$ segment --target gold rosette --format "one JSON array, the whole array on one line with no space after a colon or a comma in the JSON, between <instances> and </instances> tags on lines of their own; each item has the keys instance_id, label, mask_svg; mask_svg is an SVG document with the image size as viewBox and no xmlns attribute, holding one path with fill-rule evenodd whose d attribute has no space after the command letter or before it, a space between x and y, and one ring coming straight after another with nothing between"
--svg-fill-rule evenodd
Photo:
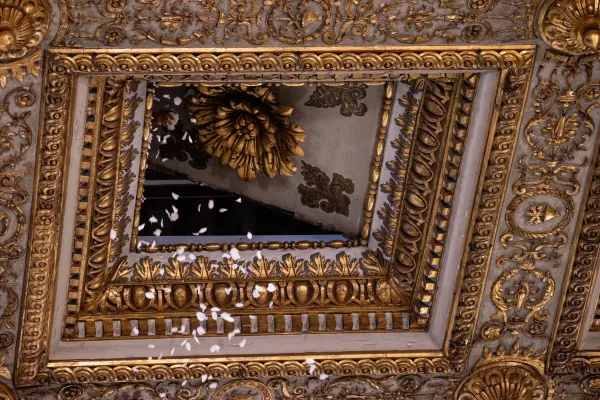
<instances>
[{"instance_id":1,"label":"gold rosette","mask_svg":"<svg viewBox=\"0 0 600 400\"><path fill-rule=\"evenodd\" d=\"M186 102L188 110L193 114L192 122L198 129L199 142L207 153L219 157L221 165L235 169L239 178L246 181L254 181L261 170L271 179L278 174L289 176L296 174L297 167L291 156L303 156L304 153L298 144L304 141L306 134L302 127L289 121L294 107L277 104L275 95L268 86L252 86L241 84L216 86L196 85L198 93L187 97Z\"/></svg>"}]
</instances>

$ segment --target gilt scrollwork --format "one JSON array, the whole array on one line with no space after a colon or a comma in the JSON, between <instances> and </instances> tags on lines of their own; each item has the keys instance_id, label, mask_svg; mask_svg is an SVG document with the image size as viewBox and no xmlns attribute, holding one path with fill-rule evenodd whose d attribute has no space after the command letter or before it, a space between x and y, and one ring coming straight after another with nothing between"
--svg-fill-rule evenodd
<instances>
[{"instance_id":1,"label":"gilt scrollwork","mask_svg":"<svg viewBox=\"0 0 600 400\"><path fill-rule=\"evenodd\" d=\"M597 238L599 233L598 216L600 161L595 148L595 159L584 199L581 203L582 210L581 223L574 238L572 259L564 272L567 280L558 311L556 332L551 342L549 362L549 371L560 374L597 369L598 358L576 357L576 349L581 331L589 328L585 320L585 311L592 300L590 295L600 250ZM598 107L600 100L596 75L597 71L595 63L589 63L584 59L575 58L572 62L555 60L551 60L556 73L567 79L568 87L564 84L564 90L569 90L570 100L568 108L559 102L555 107L570 110L577 125L577 133L584 132L589 138L597 129L597 119L590 112ZM564 171L561 175L560 182L573 182L564 190L576 194L580 189L579 181L566 179L570 176L583 177L576 169ZM544 82L541 86L544 100L556 98L557 88Z\"/></svg>"},{"instance_id":2,"label":"gilt scrollwork","mask_svg":"<svg viewBox=\"0 0 600 400\"><path fill-rule=\"evenodd\" d=\"M76 3L67 2L63 10L62 25L53 44L65 46L80 46L87 40L107 46L116 46L125 43L139 44L146 41L168 46L197 45L224 45L241 41L254 45L263 45L270 41L288 45L305 44L320 40L329 45L341 43L351 44L388 42L417 44L441 40L447 43L477 43L494 37L508 42L533 37L532 20L538 2L500 3L484 0L459 3L438 0L411 2L404 0L385 1L376 0L344 1L318 0L303 1L293 0L230 0L220 2L213 0L180 3L173 0L104 0L100 2Z\"/></svg>"},{"instance_id":3,"label":"gilt scrollwork","mask_svg":"<svg viewBox=\"0 0 600 400\"><path fill-rule=\"evenodd\" d=\"M538 74L538 83L533 92L535 115L526 123L524 137L529 151L517 161L520 175L511 186L514 196L508 204L505 217L508 230L500 238L501 245L510 252L497 257L496 266L504 270L492 285L491 298L497 310L481 328L481 337L485 340L493 340L508 332L515 334L523 332L536 337L547 337L549 312L543 308L555 293L555 281L547 267L563 268L564 262L562 253L569 242L566 230L573 220L576 210L573 198L581 191L580 172L582 154L586 154L588 141L596 128L591 112L600 105L600 92L596 83L589 82L590 71L584 67L564 65L546 71L542 65ZM552 218L546 218L548 207L552 210ZM534 213L544 211L544 219ZM528 221L527 213L533 217Z\"/></svg>"},{"instance_id":4,"label":"gilt scrollwork","mask_svg":"<svg viewBox=\"0 0 600 400\"><path fill-rule=\"evenodd\" d=\"M19 391L21 397L34 400L148 400L160 399L171 400L270 400L274 399L289 400L328 400L332 399L347 400L407 399L427 398L449 400L456 386L455 382L439 378L427 379L413 373L378 378L355 376L319 378L315 377L288 379L277 378L259 379L244 377L235 379L201 380L196 377L188 380L174 379L164 379L160 382L96 384L82 383L68 384L45 390L24 388ZM241 369L240 374L245 374L247 369ZM318 368L317 376L324 370Z\"/></svg>"},{"instance_id":5,"label":"gilt scrollwork","mask_svg":"<svg viewBox=\"0 0 600 400\"><path fill-rule=\"evenodd\" d=\"M24 205L30 200L30 194L23 186L22 182L34 169L24 162L32 143L34 133L29 125L32 107L37 104L37 95L34 89L28 86L21 86L8 91L4 95L0 104L0 294L3 303L0 307L0 378L12 381L12 372L6 364L5 351L9 351L16 342L14 331L16 325L14 319L19 303L19 295L17 291L15 263L24 261L25 249L22 242L28 220ZM10 400L17 398L10 386L0 381L0 398Z\"/></svg>"}]
</instances>

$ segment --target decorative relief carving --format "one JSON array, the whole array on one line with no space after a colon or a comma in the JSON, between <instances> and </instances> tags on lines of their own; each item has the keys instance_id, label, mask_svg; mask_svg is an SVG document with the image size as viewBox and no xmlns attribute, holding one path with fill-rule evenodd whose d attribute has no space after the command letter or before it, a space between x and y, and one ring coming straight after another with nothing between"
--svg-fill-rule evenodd
<instances>
[{"instance_id":1,"label":"decorative relief carving","mask_svg":"<svg viewBox=\"0 0 600 400\"><path fill-rule=\"evenodd\" d=\"M0 9L0 61L9 61L22 58L41 43L45 34L49 27L51 15L51 6L47 0L3 0Z\"/></svg>"},{"instance_id":2,"label":"decorative relief carving","mask_svg":"<svg viewBox=\"0 0 600 400\"><path fill-rule=\"evenodd\" d=\"M582 371L594 371L598 365L599 359L588 359L576 356L578 338L583 329L589 329L584 321L586 310L591 300L590 295L600 250L597 238L599 234L598 215L600 196L600 160L595 149L595 160L587 192L582 203L583 213L580 225L574 239L573 254L566 267L565 275L567 280L558 311L556 330L549 349L549 359L548 368L551 373L560 374ZM596 121L590 113L600 105L600 84L596 77L598 73L595 60L575 58L564 62L548 60L554 70L553 78L563 76L563 84L553 81L542 81L534 94L550 107L560 116L570 117L573 131L577 133L571 140L585 141L580 135L585 136L586 140L596 131ZM568 169L550 175L554 181L564 182L566 186L565 192L570 195L578 192L580 188L578 169L571 161L562 167ZM562 108L565 112L557 113Z\"/></svg>"},{"instance_id":3,"label":"decorative relief carving","mask_svg":"<svg viewBox=\"0 0 600 400\"><path fill-rule=\"evenodd\" d=\"M478 77L472 73L465 76L448 74L446 78L418 79L411 83L420 87L424 91L419 101L415 95L416 88L398 101L405 106L404 114L396 119L396 123L401 127L399 136L390 143L395 152L394 158L386 163L391 178L382 185L382 192L389 194L378 214L383 223L374 236L384 256L392 257L391 274L397 287L413 287L417 276L423 274L431 279L421 286L425 289L414 293L418 313L422 323L426 323L431 305L432 294L439 271L454 193L468 127L473 97L475 93ZM441 183L445 186L440 198L434 198ZM443 183L438 180L441 174L444 178ZM437 251L426 251L433 248Z\"/></svg>"},{"instance_id":4,"label":"decorative relief carving","mask_svg":"<svg viewBox=\"0 0 600 400\"><path fill-rule=\"evenodd\" d=\"M114 2L105 0L92 3L65 2L61 10L61 27L53 44L63 46L81 46L84 42L112 46L150 42L168 46L196 45L221 46L241 42L259 46L271 42L290 45L323 42L328 45L338 44L383 43L426 43L434 41L476 43L493 38L504 42L533 38L533 19L538 1L512 3L508 2L474 1L449 2L440 0L411 2L404 0L385 1L377 0L344 1L318 0L303 1L293 0L231 0L220 2L205 0L180 4L173 0L133 0Z\"/></svg>"},{"instance_id":5,"label":"decorative relief carving","mask_svg":"<svg viewBox=\"0 0 600 400\"><path fill-rule=\"evenodd\" d=\"M501 97L496 99L500 105L493 118L497 118L494 136L490 136L490 156L479 184L482 189L481 195L472 212L471 236L468 240L460 278L461 286L457 295L456 305L457 310L450 324L451 330L448 349L450 358L458 371L464 372L475 334L475 326L487 271L490 260L502 205L508 181L509 172L521 121L523 100L526 96L534 59L528 58L517 66L512 66L506 69L507 76L502 86Z\"/></svg>"},{"instance_id":6,"label":"decorative relief carving","mask_svg":"<svg viewBox=\"0 0 600 400\"><path fill-rule=\"evenodd\" d=\"M317 253L308 260L297 259L287 253L280 262L263 257L250 262L238 261L239 266L235 267L233 261L223 262L210 261L204 256L191 263L180 262L175 258L164 264L145 257L129 268L124 259L108 273L109 280L101 286L80 315L78 322L87 322L85 331L74 327L75 331L69 332L69 338L109 336L114 315L134 312L138 322L153 319L156 325L156 337L162 336L163 326L169 318L174 325L181 319L172 313L185 313L193 315L205 305L227 310L241 320L233 325L246 334L258 333L252 326L270 324L265 316L249 316L258 311L286 310L292 324L288 328L279 315L268 332L315 331L326 329L317 314L328 315L321 308L339 307L336 313L343 316L342 324L327 325L330 331L366 329L398 329L401 311L410 308L410 294L391 288L380 266L364 263L341 252L333 262ZM203 325L194 319L190 323L190 330L201 326L208 335L222 334L217 322L209 321ZM360 307L364 310L365 320L359 321L351 312L358 313ZM94 321L102 321L106 328L100 334ZM148 335L146 325L139 327L138 336ZM123 323L120 330L126 333L130 329ZM332 276L346 279L329 280L323 279ZM169 313L171 317L160 317L161 313ZM375 266L380 270L369 270ZM390 322L395 317L396 323Z\"/></svg>"},{"instance_id":7,"label":"decorative relief carving","mask_svg":"<svg viewBox=\"0 0 600 400\"><path fill-rule=\"evenodd\" d=\"M548 204L532 204L529 209L525 214L526 217L528 217L527 224L532 225L537 225L542 224L548 221L557 217L561 217L561 214Z\"/></svg>"},{"instance_id":8,"label":"decorative relief carving","mask_svg":"<svg viewBox=\"0 0 600 400\"><path fill-rule=\"evenodd\" d=\"M426 398L450 400L456 382L439 378L425 379L416 374L390 375L380 379L358 376L351 376L338 378L330 377L321 381L315 377L290 379L274 378L267 380L244 378L226 381L209 380L202 383L199 379L180 381L165 380L159 383L139 383L135 384L117 383L110 385L71 384L60 387L53 390L23 389L19 391L22 398L41 400L145 400L155 399L176 400L182 399L193 400L207 399L214 400L324 400L329 399L352 400L399 399L412 400Z\"/></svg>"},{"instance_id":9,"label":"decorative relief carving","mask_svg":"<svg viewBox=\"0 0 600 400\"><path fill-rule=\"evenodd\" d=\"M301 173L306 183L298 185L298 192L301 196L301 203L305 206L312 208L318 208L327 213L335 213L349 216L350 198L343 193L354 194L354 184L351 179L347 179L338 174L333 173L333 179L331 179L322 171L317 167L308 164L302 161L302 169Z\"/></svg>"},{"instance_id":10,"label":"decorative relief carving","mask_svg":"<svg viewBox=\"0 0 600 400\"><path fill-rule=\"evenodd\" d=\"M521 349L518 340L510 351L506 351L502 345L494 354L489 348L485 348L482 359L477 363L469 376L458 386L454 398L458 400L509 400L513 399L528 400L546 400L550 391L544 377L542 354L534 354L532 349Z\"/></svg>"},{"instance_id":11,"label":"decorative relief carving","mask_svg":"<svg viewBox=\"0 0 600 400\"><path fill-rule=\"evenodd\" d=\"M14 320L19 303L19 296L17 292L15 264L24 262L25 250L22 240L27 226L26 205L30 198L30 194L22 185L22 180L33 172L32 166L25 164L25 158L33 140L33 133L29 124L32 108L37 104L37 95L33 88L28 86L21 86L8 91L4 95L0 104L0 298L4 302L0 307L0 377L11 382L12 376L9 367L5 365L5 352L10 351L15 343L15 335L13 331L16 327ZM8 400L16 400L16 396L8 385L0 381L0 398Z\"/></svg>"},{"instance_id":12,"label":"decorative relief carving","mask_svg":"<svg viewBox=\"0 0 600 400\"><path fill-rule=\"evenodd\" d=\"M148 365L132 361L130 366L101 366L94 361L68 366L48 365L45 357L48 347L48 317L53 307L51 290L56 274L54 267L59 233L59 217L62 213L63 176L66 148L70 134L70 101L76 74L107 75L111 73L138 75L145 74L145 78L173 73L174 79L188 79L196 74L206 75L210 79L221 79L222 74L238 73L239 80L250 80L264 74L272 77L285 72L303 71L302 79L321 71L325 77L342 72L346 79L375 80L370 70L377 70L376 79L399 76L399 71L416 68L438 69L502 69L502 90L498 91L498 123L502 128L495 131L488 169L496 165L493 186L502 187L502 179L496 180L498 174L502 177L506 156L512 154L512 130L521 115L521 102L511 100L523 97L534 51L524 48L520 50L437 51L415 52L373 52L363 55L351 53L329 54L302 53L291 58L284 54L272 53L228 55L198 54L111 54L85 53L72 55L50 52L46 80L46 107L38 157L39 173L36 177L36 193L33 210L32 232L23 320L23 327L17 363L16 381L22 384L43 384L50 381L58 383L144 379L167 379L182 367L185 373L176 376L198 377L207 372L216 377L237 377L241 368L249 368L252 377L262 376L280 375L293 373L306 374L308 368L293 360L250 361L242 365L238 361L183 367L174 364ZM360 357L355 360L329 361L323 371L329 374L353 375L421 372L425 373L454 371L451 361L462 371L465 366L465 337L472 334L475 327L471 321L457 320L449 337L450 358L439 355L422 355L417 359L403 357L388 359L388 355L374 354L372 358ZM455 306L460 318L477 303L461 301ZM463 288L471 296L481 295L481 282L471 282L475 286ZM488 211L492 200L484 190L480 201ZM485 257L477 256L476 266L485 264ZM138 376L133 367L150 375ZM468 258L475 256L472 245ZM382 260L375 256L369 262ZM492 188L494 194L503 192ZM460 292L461 300L467 294ZM473 230L484 229L476 225Z\"/></svg>"},{"instance_id":13,"label":"decorative relief carving","mask_svg":"<svg viewBox=\"0 0 600 400\"><path fill-rule=\"evenodd\" d=\"M364 116L367 111L367 105L358 101L364 99L367 94L368 85L359 83L344 83L339 85L327 84L318 84L314 91L305 105L320 108L331 108L340 106L340 114L347 117L354 115L359 116Z\"/></svg>"},{"instance_id":14,"label":"decorative relief carving","mask_svg":"<svg viewBox=\"0 0 600 400\"><path fill-rule=\"evenodd\" d=\"M0 87L5 87L9 78L13 77L19 81L22 81L26 74L31 74L39 76L42 51L40 50L34 52L31 56L16 61L0 63Z\"/></svg>"},{"instance_id":15,"label":"decorative relief carving","mask_svg":"<svg viewBox=\"0 0 600 400\"><path fill-rule=\"evenodd\" d=\"M238 178L247 181L254 181L261 170L271 179L275 179L277 174L291 176L296 173L296 167L292 157L305 155L298 144L304 141L306 133L302 127L290 122L290 117L293 111L292 107L278 104L274 94L269 87L264 85L254 86L243 84L232 84L216 86L196 85L198 93L186 97L187 110L192 113L196 122L192 121L197 128L198 139L204 150L209 154L219 157L221 165L227 165L237 171Z\"/></svg>"},{"instance_id":16,"label":"decorative relief carving","mask_svg":"<svg viewBox=\"0 0 600 400\"><path fill-rule=\"evenodd\" d=\"M519 161L520 176L513 185L514 197L509 204L505 216L508 229L501 237L502 247L513 250L511 254L500 256L495 263L500 269L515 264L517 268L502 273L492 286L492 301L498 310L481 328L481 337L485 340L493 340L508 332L515 334L522 332L539 337L547 334L549 311L542 309L554 294L555 284L550 272L543 270L549 266L562 266L559 250L567 245L569 240L564 231L574 217L575 207L572 197L580 191L578 154L586 150L586 143L595 129L595 124L589 112L600 105L599 83L588 83L589 75L584 68L560 65L549 74L550 79L545 78L543 66L538 74L539 83L534 91L536 115L525 125L525 136L530 152ZM545 201L550 201L559 211L560 217L541 222L532 229L522 216L523 211Z\"/></svg>"},{"instance_id":17,"label":"decorative relief carving","mask_svg":"<svg viewBox=\"0 0 600 400\"><path fill-rule=\"evenodd\" d=\"M539 20L539 28L543 39L551 46L557 50L574 55L598 52L600 45L600 7L592 0L550 0L544 4L540 13Z\"/></svg>"}]
</instances>

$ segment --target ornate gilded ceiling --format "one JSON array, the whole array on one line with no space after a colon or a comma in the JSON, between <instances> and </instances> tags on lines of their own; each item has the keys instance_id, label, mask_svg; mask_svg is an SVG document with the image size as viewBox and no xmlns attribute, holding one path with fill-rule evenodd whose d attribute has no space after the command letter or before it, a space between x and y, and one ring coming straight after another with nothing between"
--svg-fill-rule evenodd
<instances>
[{"instance_id":1,"label":"ornate gilded ceiling","mask_svg":"<svg viewBox=\"0 0 600 400\"><path fill-rule=\"evenodd\" d=\"M524 1L229 0L225 1L0 1L0 399L372 399L592 399L600 397L599 216L600 25L599 5L590 0ZM288 225L299 220L313 230L276 229L276 217L259 220L264 206ZM202 199L190 212L183 203Z\"/></svg>"}]
</instances>

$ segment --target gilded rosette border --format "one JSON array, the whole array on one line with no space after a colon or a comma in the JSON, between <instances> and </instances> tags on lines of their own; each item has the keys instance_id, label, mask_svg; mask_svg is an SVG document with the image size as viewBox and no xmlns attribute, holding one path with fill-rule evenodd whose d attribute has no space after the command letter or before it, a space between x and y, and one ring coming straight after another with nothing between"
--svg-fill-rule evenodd
<instances>
[{"instance_id":1,"label":"gilded rosette border","mask_svg":"<svg viewBox=\"0 0 600 400\"><path fill-rule=\"evenodd\" d=\"M465 256L466 266L461 273L451 327L443 351L436 353L383 353L348 355L337 354L315 355L317 368L335 375L389 374L418 372L446 374L465 371L476 321L475 314L481 299L499 212L523 109L523 99L527 93L535 51L533 46L514 46L492 49L447 51L443 48L432 47L416 51L402 48L357 52L341 49L335 53L314 49L292 52L231 53L213 54L186 52L173 54L159 53L103 52L95 49L78 52L51 50L46 61L43 118L44 122L39 139L28 261L16 374L17 385L26 386L51 382L105 382L194 377L207 373L214 377L239 377L241 370L251 370L250 377L308 375L308 366L301 362L306 356L265 356L243 363L214 358L199 360L183 367L178 360L148 362L132 360L125 365L123 361L48 362L49 339L54 303L54 283L57 272L58 243L61 229L59 217L62 213L66 178L64 164L71 134L71 110L74 82L77 75L147 76L154 79L181 80L196 76L209 80L233 73L245 80L265 78L282 80L297 79L316 79L317 75L338 78L343 73L346 79L375 80L393 79L409 70L501 70L496 100L497 107L485 156L489 160L481 179ZM145 373L140 375L134 372L134 368Z\"/></svg>"}]
</instances>

